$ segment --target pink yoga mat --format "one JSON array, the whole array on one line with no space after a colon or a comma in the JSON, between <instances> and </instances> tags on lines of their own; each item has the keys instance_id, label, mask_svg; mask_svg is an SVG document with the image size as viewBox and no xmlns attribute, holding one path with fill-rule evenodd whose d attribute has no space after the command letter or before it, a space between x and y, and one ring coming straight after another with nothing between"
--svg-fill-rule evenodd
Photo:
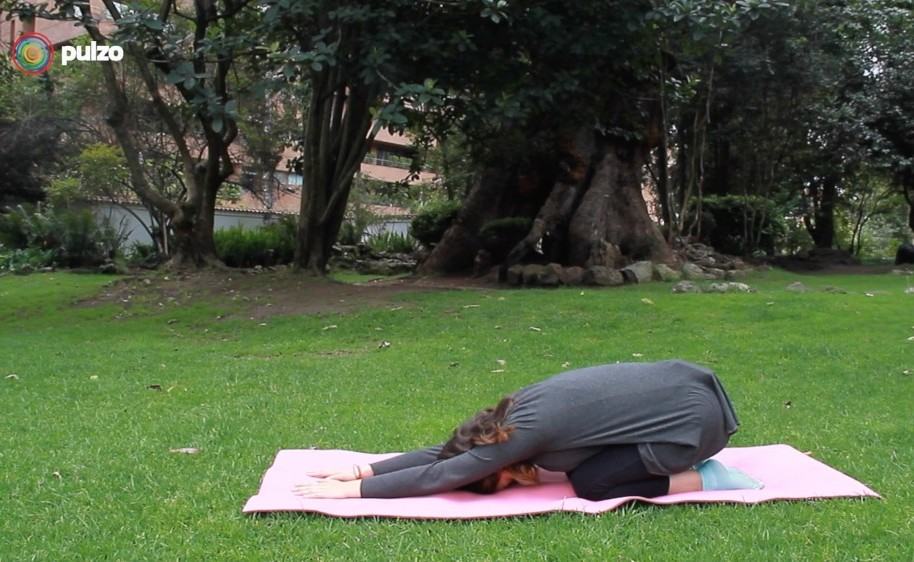
<instances>
[{"instance_id":1,"label":"pink yoga mat","mask_svg":"<svg viewBox=\"0 0 914 562\"><path fill-rule=\"evenodd\" d=\"M563 473L543 472L543 483L534 487L513 487L491 496L482 496L466 492L451 492L432 496L389 499L305 499L292 494L292 486L311 479L303 474L309 470L374 462L395 454L372 454L339 450L281 450L265 474L258 494L248 500L243 513L284 512L312 512L341 517L373 516L418 519L471 519L536 514L557 511L567 511L596 514L611 510L634 500L664 505L680 503L732 503L753 504L768 501L844 497L880 496L859 482L787 445L727 448L714 457L727 465L736 467L766 484L763 490L707 491L671 495L648 499L635 497L618 498L597 502L577 498Z\"/></svg>"}]
</instances>

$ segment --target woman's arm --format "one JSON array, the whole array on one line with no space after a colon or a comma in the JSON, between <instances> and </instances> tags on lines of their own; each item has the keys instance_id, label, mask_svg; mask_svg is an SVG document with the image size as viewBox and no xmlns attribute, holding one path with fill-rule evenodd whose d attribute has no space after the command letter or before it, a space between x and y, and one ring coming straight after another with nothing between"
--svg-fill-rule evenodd
<instances>
[{"instance_id":1,"label":"woman's arm","mask_svg":"<svg viewBox=\"0 0 914 562\"><path fill-rule=\"evenodd\" d=\"M438 460L438 456L444 445L444 443L402 454L380 461L368 465L363 465L363 475L370 476L384 474L401 470L412 467L430 464ZM366 474L365 466L367 466L370 472Z\"/></svg>"},{"instance_id":2,"label":"woman's arm","mask_svg":"<svg viewBox=\"0 0 914 562\"><path fill-rule=\"evenodd\" d=\"M515 431L507 441L495 444L478 446L466 452L447 459L435 460L428 464L413 466L382 474L377 474L371 478L361 480L360 497L387 498L427 495L456 489L485 477L496 472L505 466L532 458L538 451L540 445L538 436L520 431Z\"/></svg>"},{"instance_id":3,"label":"woman's arm","mask_svg":"<svg viewBox=\"0 0 914 562\"><path fill-rule=\"evenodd\" d=\"M379 474L383 474L421 465L429 464L435 461L439 452L443 448L443 444L416 450L370 464L356 464L349 466L328 468L306 472L305 474L312 477L347 482L367 478Z\"/></svg>"}]
</instances>

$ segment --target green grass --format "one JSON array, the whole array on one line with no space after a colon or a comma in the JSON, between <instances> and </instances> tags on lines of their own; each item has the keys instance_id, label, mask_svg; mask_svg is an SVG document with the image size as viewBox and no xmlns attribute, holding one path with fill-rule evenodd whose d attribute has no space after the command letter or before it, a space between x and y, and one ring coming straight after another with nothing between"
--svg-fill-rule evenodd
<instances>
[{"instance_id":1,"label":"green grass","mask_svg":"<svg viewBox=\"0 0 914 562\"><path fill-rule=\"evenodd\" d=\"M392 275L370 274L365 274L350 270L337 270L331 272L329 276L334 280L346 283L363 283L377 280L392 279L408 276L405 274Z\"/></svg>"},{"instance_id":2,"label":"green grass","mask_svg":"<svg viewBox=\"0 0 914 562\"><path fill-rule=\"evenodd\" d=\"M914 295L903 294L914 280L901 276L802 277L773 272L748 280L760 291L746 295L672 295L664 284L608 289L461 291L401 295L397 303L346 315L292 316L252 321L232 308L240 304L219 298L185 307L138 300L126 316L118 305L72 306L73 300L97 293L109 277L57 273L0 279L0 560L489 560L914 560L914 497L910 479L914 460L914 340ZM243 516L240 510L279 448L321 447L384 451L408 449L440 440L464 417L516 388L572 366L678 357L712 366L725 382L743 423L733 445L788 443L874 487L885 499L771 503L757 506L634 506L600 516L565 514L466 522L343 520L311 515ZM798 278L814 290L803 295L786 292L784 286ZM170 454L173 447L200 447L199 455ZM847 295L822 291L829 284L848 290Z\"/></svg>"}]
</instances>

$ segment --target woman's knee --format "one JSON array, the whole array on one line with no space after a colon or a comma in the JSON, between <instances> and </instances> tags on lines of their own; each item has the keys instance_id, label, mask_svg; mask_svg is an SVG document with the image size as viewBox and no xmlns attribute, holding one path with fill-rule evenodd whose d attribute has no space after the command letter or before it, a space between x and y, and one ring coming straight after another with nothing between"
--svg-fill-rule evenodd
<instances>
[{"instance_id":1,"label":"woman's knee","mask_svg":"<svg viewBox=\"0 0 914 562\"><path fill-rule=\"evenodd\" d=\"M577 497L588 500L596 500L601 495L602 491L598 489L593 479L578 471L573 471L567 474L568 478Z\"/></svg>"}]
</instances>

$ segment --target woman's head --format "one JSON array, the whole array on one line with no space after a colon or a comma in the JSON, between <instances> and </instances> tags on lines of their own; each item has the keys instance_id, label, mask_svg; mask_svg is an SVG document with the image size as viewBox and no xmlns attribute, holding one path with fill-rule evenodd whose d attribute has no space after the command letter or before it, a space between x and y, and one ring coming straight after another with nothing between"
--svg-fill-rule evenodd
<instances>
[{"instance_id":1,"label":"woman's head","mask_svg":"<svg viewBox=\"0 0 914 562\"><path fill-rule=\"evenodd\" d=\"M505 397L494 407L483 409L455 429L451 438L444 446L438 456L439 459L446 459L466 452L479 445L488 445L507 441L514 428L505 425L505 418L513 400L509 397ZM506 467L477 481L462 487L461 489L483 494L492 494L516 482L526 486L537 482L536 467L529 463L521 462Z\"/></svg>"}]
</instances>

